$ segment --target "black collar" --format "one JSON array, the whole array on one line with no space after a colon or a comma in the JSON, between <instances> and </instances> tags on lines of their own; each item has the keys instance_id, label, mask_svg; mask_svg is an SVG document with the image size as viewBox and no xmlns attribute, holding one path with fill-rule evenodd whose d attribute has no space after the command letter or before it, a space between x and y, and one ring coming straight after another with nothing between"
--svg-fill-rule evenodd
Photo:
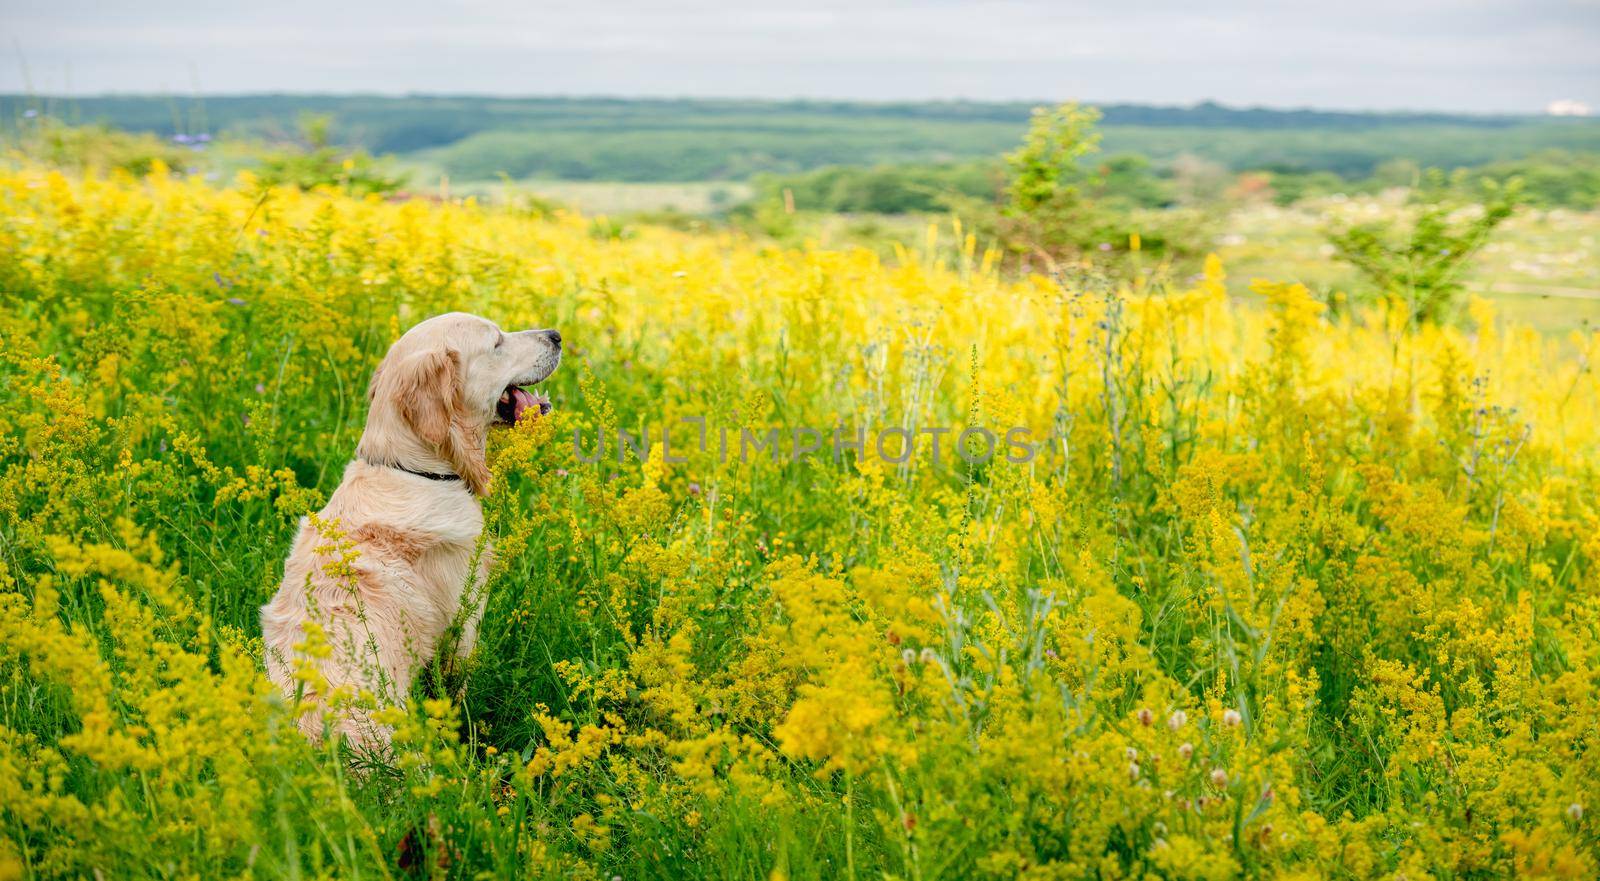
<instances>
[{"instance_id":1,"label":"black collar","mask_svg":"<svg viewBox=\"0 0 1600 881\"><path fill-rule=\"evenodd\" d=\"M396 464L385 462L375 462L364 458L361 460L370 466L390 468L435 481L460 481L462 477L453 473L439 473L419 471Z\"/></svg>"}]
</instances>

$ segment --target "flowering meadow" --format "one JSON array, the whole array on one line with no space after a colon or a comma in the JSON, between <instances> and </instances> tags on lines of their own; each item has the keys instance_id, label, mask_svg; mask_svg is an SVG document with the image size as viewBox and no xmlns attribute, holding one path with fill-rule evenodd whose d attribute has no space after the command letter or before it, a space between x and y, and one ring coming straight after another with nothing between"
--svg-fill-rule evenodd
<instances>
[{"instance_id":1,"label":"flowering meadow","mask_svg":"<svg viewBox=\"0 0 1600 881\"><path fill-rule=\"evenodd\" d=\"M688 233L468 203L401 202L172 176L70 178L17 161L0 179L0 879L31 878L1343 878L1595 878L1600 863L1600 334L1551 338L1509 325L1477 302L1459 328L1409 324L1404 308L1330 316L1301 286L1259 280L1253 303L1230 301L1219 261L1182 284L1116 283L1086 271L1013 278L951 221L896 254L781 248L730 233ZM262 670L258 609L276 588L296 524L331 493L360 436L368 377L387 345L416 320L457 308L511 327L559 327L567 362L546 385L556 409L492 438L493 492L483 503L497 556L478 650L459 683L437 669L381 718L396 729L392 755L364 759L304 740ZM912 427L912 448L738 457L690 444L698 419L717 429ZM951 457L957 432L1026 427L1035 456ZM658 434L673 430L673 455L592 457L595 436Z\"/></svg>"}]
</instances>

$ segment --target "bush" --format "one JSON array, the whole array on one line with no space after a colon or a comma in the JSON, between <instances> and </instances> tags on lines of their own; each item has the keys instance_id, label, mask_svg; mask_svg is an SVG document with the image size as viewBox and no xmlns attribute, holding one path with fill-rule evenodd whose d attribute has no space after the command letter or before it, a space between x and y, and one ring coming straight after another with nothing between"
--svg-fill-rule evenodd
<instances>
[{"instance_id":1,"label":"bush","mask_svg":"<svg viewBox=\"0 0 1600 881\"><path fill-rule=\"evenodd\" d=\"M148 133L130 133L102 125L72 126L47 116L37 116L24 121L13 137L12 146L33 160L79 174L101 174L118 171L142 177L159 168L182 170L204 163L203 151L210 145L210 136L191 138L185 135L182 143L164 140Z\"/></svg>"},{"instance_id":2,"label":"bush","mask_svg":"<svg viewBox=\"0 0 1600 881\"><path fill-rule=\"evenodd\" d=\"M380 162L361 150L352 150L335 146L331 140L331 121L329 117L308 115L301 119L301 143L284 145L261 152L256 173L263 186L294 186L304 190L326 186L360 195L393 193L405 184L405 176L387 173Z\"/></svg>"},{"instance_id":3,"label":"bush","mask_svg":"<svg viewBox=\"0 0 1600 881\"><path fill-rule=\"evenodd\" d=\"M1514 180L1518 182L1520 199L1529 204L1547 208L1561 207L1582 210L1600 210L1600 153L1560 151L1543 151L1518 160L1491 163L1472 170L1463 183L1480 187L1486 184L1508 185Z\"/></svg>"},{"instance_id":4,"label":"bush","mask_svg":"<svg viewBox=\"0 0 1600 881\"><path fill-rule=\"evenodd\" d=\"M1438 322L1453 313L1464 286L1464 276L1473 258L1489 241L1495 229L1512 215L1521 186L1514 180L1505 187L1486 184L1482 203L1464 204L1452 194L1460 190L1465 173L1457 173L1450 188L1441 172L1434 171L1414 194L1415 207L1409 220L1377 220L1327 232L1327 238L1340 258L1354 267L1372 286L1372 295L1398 301L1415 322Z\"/></svg>"}]
</instances>

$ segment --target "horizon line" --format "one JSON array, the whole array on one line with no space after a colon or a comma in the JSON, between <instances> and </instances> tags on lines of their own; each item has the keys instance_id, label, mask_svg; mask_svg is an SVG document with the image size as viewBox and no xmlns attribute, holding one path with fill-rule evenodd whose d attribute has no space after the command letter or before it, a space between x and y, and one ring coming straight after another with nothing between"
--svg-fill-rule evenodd
<instances>
[{"instance_id":1,"label":"horizon line","mask_svg":"<svg viewBox=\"0 0 1600 881\"><path fill-rule=\"evenodd\" d=\"M1368 116L1437 116L1483 118L1520 118L1581 120L1595 117L1553 115L1542 111L1348 108L1299 105L1233 104L1212 97L1188 103L1171 103L1063 98L976 99L967 97L874 99L810 96L716 96L601 93L511 93L412 90L389 92L372 90L318 91L264 89L254 90L203 92L168 90L105 90L89 92L44 92L0 91L0 99L63 101L103 99L181 99L194 100L266 97L293 98L370 98L390 100L419 99L474 99L516 101L607 101L649 103L764 104L830 104L869 107L891 107L913 105L1029 106L1038 107L1074 103L1099 108L1123 107L1183 111L1212 107L1232 112L1307 113Z\"/></svg>"}]
</instances>

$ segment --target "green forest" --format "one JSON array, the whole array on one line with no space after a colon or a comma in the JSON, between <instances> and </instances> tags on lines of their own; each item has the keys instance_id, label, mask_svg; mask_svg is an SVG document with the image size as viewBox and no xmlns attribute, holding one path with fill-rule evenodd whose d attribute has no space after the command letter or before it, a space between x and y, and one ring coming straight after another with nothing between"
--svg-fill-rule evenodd
<instances>
[{"instance_id":1,"label":"green forest","mask_svg":"<svg viewBox=\"0 0 1600 881\"><path fill-rule=\"evenodd\" d=\"M464 181L511 179L644 182L743 181L762 174L792 175L830 166L943 165L993 157L1017 143L1036 103L922 102L893 103L448 96L294 95L49 97L0 95L0 125L15 129L31 117L50 116L78 125L99 124L166 137L203 135L278 141L295 139L307 114L327 118L337 142L378 154L392 154L408 165ZM1450 168L1519 159L1543 150L1600 151L1600 123L1594 120L1422 113L1366 113L1231 108L1207 102L1192 107L1100 106L1104 155L1139 154L1159 166L1188 155L1237 171L1263 169L1299 173L1326 172L1346 178L1368 177L1386 162L1400 160L1424 167Z\"/></svg>"}]
</instances>

